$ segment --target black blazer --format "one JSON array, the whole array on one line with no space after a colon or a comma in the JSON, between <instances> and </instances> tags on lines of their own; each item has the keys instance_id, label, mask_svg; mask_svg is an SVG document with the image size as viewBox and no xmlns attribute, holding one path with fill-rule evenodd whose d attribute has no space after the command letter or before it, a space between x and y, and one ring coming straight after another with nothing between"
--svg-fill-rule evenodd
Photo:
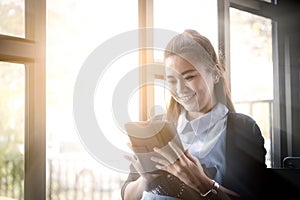
<instances>
[{"instance_id":1,"label":"black blazer","mask_svg":"<svg viewBox=\"0 0 300 200\"><path fill-rule=\"evenodd\" d=\"M243 114L229 112L228 116L227 125L226 150L226 173L224 177L222 185L237 192L242 196L238 199L264 199L263 197L265 193L266 167L265 161L266 151L264 147L264 139L258 126L254 120L248 116Z\"/></svg>"},{"instance_id":2,"label":"black blazer","mask_svg":"<svg viewBox=\"0 0 300 200\"><path fill-rule=\"evenodd\" d=\"M226 172L224 176L222 185L240 194L240 200L254 200L263 199L264 191L264 178L266 167L265 161L266 151L264 147L264 139L258 126L252 118L246 115L238 113L229 112L227 122L226 150L225 154L226 158ZM131 172L121 189L121 196L124 197L124 189L129 182L136 180L140 176L136 173Z\"/></svg>"}]
</instances>

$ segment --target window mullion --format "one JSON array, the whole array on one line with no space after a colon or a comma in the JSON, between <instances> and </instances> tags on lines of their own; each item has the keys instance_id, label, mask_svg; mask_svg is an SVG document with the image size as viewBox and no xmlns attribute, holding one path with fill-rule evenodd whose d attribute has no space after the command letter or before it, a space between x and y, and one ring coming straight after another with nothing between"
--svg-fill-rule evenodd
<instances>
[{"instance_id":1,"label":"window mullion","mask_svg":"<svg viewBox=\"0 0 300 200\"><path fill-rule=\"evenodd\" d=\"M225 75L229 85L229 88L231 84L230 79L231 81L230 72L230 32L229 13L229 9L230 5L228 1L224 0L218 0L218 41L220 54L223 56L220 59L221 64L225 67Z\"/></svg>"},{"instance_id":2,"label":"window mullion","mask_svg":"<svg viewBox=\"0 0 300 200\"><path fill-rule=\"evenodd\" d=\"M46 199L46 119L46 78L45 68L46 24L46 0L25 0L25 21L26 39L32 40L34 43L34 47L33 63L26 63L26 89L25 132L25 182L24 186L25 196L25 200L38 199Z\"/></svg>"},{"instance_id":3,"label":"window mullion","mask_svg":"<svg viewBox=\"0 0 300 200\"><path fill-rule=\"evenodd\" d=\"M150 110L154 103L154 92L153 87L148 85L146 87L145 84L146 83L152 82L149 71L149 63L153 63L153 50L148 48L140 48L139 55L140 77L140 85L144 86L139 89L139 110L140 114L139 115L141 120L145 120L148 118ZM153 28L153 0L139 0L138 8L139 10L139 26L140 30L139 35L139 47L149 47L153 46L153 32L144 28Z\"/></svg>"}]
</instances>

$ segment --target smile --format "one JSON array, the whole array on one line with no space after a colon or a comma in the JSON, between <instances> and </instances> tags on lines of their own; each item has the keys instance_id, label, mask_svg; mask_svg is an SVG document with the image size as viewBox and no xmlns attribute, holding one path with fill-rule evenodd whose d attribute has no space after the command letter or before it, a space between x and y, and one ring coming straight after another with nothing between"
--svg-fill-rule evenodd
<instances>
[{"instance_id":1,"label":"smile","mask_svg":"<svg viewBox=\"0 0 300 200\"><path fill-rule=\"evenodd\" d=\"M197 93L194 93L190 95L177 96L177 99L181 101L186 102L193 98L196 94Z\"/></svg>"}]
</instances>

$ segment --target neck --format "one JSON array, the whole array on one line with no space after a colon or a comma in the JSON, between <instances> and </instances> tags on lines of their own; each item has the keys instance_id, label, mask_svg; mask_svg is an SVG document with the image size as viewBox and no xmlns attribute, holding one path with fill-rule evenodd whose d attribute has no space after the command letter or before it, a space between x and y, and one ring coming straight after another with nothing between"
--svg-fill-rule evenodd
<instances>
[{"instance_id":1,"label":"neck","mask_svg":"<svg viewBox=\"0 0 300 200\"><path fill-rule=\"evenodd\" d=\"M212 106L208 106L202 110L197 112L194 112L188 111L186 115L186 118L190 121L204 115L205 114L209 112L213 109L216 104L217 103L213 103L213 104L210 105Z\"/></svg>"}]
</instances>

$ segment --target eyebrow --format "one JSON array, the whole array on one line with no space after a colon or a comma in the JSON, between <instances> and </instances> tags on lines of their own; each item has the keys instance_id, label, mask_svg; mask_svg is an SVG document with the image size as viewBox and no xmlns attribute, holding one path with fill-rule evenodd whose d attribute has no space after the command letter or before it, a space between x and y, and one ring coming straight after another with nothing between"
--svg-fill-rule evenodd
<instances>
[{"instance_id":1,"label":"eyebrow","mask_svg":"<svg viewBox=\"0 0 300 200\"><path fill-rule=\"evenodd\" d=\"M184 75L188 73L196 71L195 69L189 69L181 73L181 75Z\"/></svg>"}]
</instances>

